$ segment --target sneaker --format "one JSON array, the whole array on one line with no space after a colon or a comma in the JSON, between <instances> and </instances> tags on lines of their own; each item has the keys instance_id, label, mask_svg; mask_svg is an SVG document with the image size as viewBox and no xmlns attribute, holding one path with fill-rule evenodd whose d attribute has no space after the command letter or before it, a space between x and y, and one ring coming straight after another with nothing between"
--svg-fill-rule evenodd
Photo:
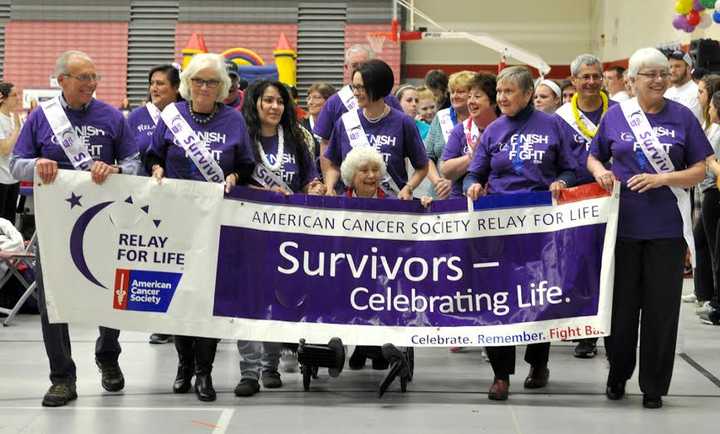
<instances>
[{"instance_id":1,"label":"sneaker","mask_svg":"<svg viewBox=\"0 0 720 434\"><path fill-rule=\"evenodd\" d=\"M173 341L173 335L154 333L150 335L149 342L151 344L163 344L172 343Z\"/></svg>"},{"instance_id":2,"label":"sneaker","mask_svg":"<svg viewBox=\"0 0 720 434\"><path fill-rule=\"evenodd\" d=\"M51 385L51 386L44 396L42 403L42 406L49 407L56 407L63 406L77 398L76 387L75 383L59 383Z\"/></svg>"},{"instance_id":3,"label":"sneaker","mask_svg":"<svg viewBox=\"0 0 720 434\"><path fill-rule=\"evenodd\" d=\"M695 312L697 315L708 314L716 310L715 309L712 305L710 301L705 301L702 305L702 306L698 308Z\"/></svg>"},{"instance_id":4,"label":"sneaker","mask_svg":"<svg viewBox=\"0 0 720 434\"><path fill-rule=\"evenodd\" d=\"M697 297L694 293L690 293L682 296L681 297L682 302L687 303L696 303L697 301Z\"/></svg>"},{"instance_id":5,"label":"sneaker","mask_svg":"<svg viewBox=\"0 0 720 434\"><path fill-rule=\"evenodd\" d=\"M247 397L252 396L258 392L259 392L260 388L258 381L253 379L242 379L236 386L234 390L234 394L239 397Z\"/></svg>"},{"instance_id":6,"label":"sneaker","mask_svg":"<svg viewBox=\"0 0 720 434\"><path fill-rule=\"evenodd\" d=\"M489 357L485 348L486 347L481 347L481 357L485 363L486 362L489 363L490 361Z\"/></svg>"},{"instance_id":7,"label":"sneaker","mask_svg":"<svg viewBox=\"0 0 720 434\"><path fill-rule=\"evenodd\" d=\"M459 353L463 351L464 349L464 347L450 347L449 350L452 353Z\"/></svg>"},{"instance_id":8,"label":"sneaker","mask_svg":"<svg viewBox=\"0 0 720 434\"><path fill-rule=\"evenodd\" d=\"M261 378L263 386L264 387L269 389L278 388L282 387L282 382L280 374L276 371L266 371L262 373Z\"/></svg>"},{"instance_id":9,"label":"sneaker","mask_svg":"<svg viewBox=\"0 0 720 434\"><path fill-rule=\"evenodd\" d=\"M124 387L124 377L117 361L105 362L101 362L96 359L96 363L101 373L101 383L104 389L110 392L116 392L122 390Z\"/></svg>"},{"instance_id":10,"label":"sneaker","mask_svg":"<svg viewBox=\"0 0 720 434\"><path fill-rule=\"evenodd\" d=\"M298 360L297 353L287 350L282 352L279 363L279 367L282 372L289 373L293 373L298 371L299 365Z\"/></svg>"},{"instance_id":11,"label":"sneaker","mask_svg":"<svg viewBox=\"0 0 720 434\"><path fill-rule=\"evenodd\" d=\"M593 339L581 339L578 343L574 350L574 357L586 359L593 358L597 353L596 341Z\"/></svg>"},{"instance_id":12,"label":"sneaker","mask_svg":"<svg viewBox=\"0 0 720 434\"><path fill-rule=\"evenodd\" d=\"M720 325L720 312L716 311L699 315L700 321L705 324L712 325L716 325L714 326Z\"/></svg>"}]
</instances>

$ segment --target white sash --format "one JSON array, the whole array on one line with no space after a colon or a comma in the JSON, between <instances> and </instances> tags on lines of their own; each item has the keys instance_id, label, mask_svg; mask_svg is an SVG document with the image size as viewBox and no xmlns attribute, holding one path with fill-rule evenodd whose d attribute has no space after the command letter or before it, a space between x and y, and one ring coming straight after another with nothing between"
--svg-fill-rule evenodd
<instances>
[{"instance_id":1,"label":"white sash","mask_svg":"<svg viewBox=\"0 0 720 434\"><path fill-rule=\"evenodd\" d=\"M450 135L454 127L451 115L450 108L446 108L439 111L437 114L445 142L447 143Z\"/></svg>"},{"instance_id":2,"label":"white sash","mask_svg":"<svg viewBox=\"0 0 720 434\"><path fill-rule=\"evenodd\" d=\"M59 146L61 147L75 169L84 171L91 168L93 161L88 149L83 140L78 136L63 109L59 96L40 103L40 105L51 128Z\"/></svg>"},{"instance_id":3,"label":"white sash","mask_svg":"<svg viewBox=\"0 0 720 434\"><path fill-rule=\"evenodd\" d=\"M182 147L206 180L210 182L223 183L224 179L223 171L208 151L205 145L199 138L195 132L179 112L175 103L169 103L162 112L161 116L164 122L175 137L180 147Z\"/></svg>"},{"instance_id":4,"label":"white sash","mask_svg":"<svg viewBox=\"0 0 720 434\"><path fill-rule=\"evenodd\" d=\"M558 109L555 113L561 117L567 124L581 136L585 138L587 145L593 140L582 132L576 122L572 110L571 103L566 103ZM592 131L598 128L581 110L578 110L581 119L588 129Z\"/></svg>"},{"instance_id":5,"label":"white sash","mask_svg":"<svg viewBox=\"0 0 720 434\"><path fill-rule=\"evenodd\" d=\"M481 134L477 126L470 116L463 124L464 136L465 134L467 152L464 153L469 153L472 145L477 145L478 141L480 138Z\"/></svg>"},{"instance_id":6,"label":"white sash","mask_svg":"<svg viewBox=\"0 0 720 434\"><path fill-rule=\"evenodd\" d=\"M147 102L145 106L149 113L149 114L155 125L157 125L160 115L160 111L155 105L150 102Z\"/></svg>"},{"instance_id":7,"label":"white sash","mask_svg":"<svg viewBox=\"0 0 720 434\"><path fill-rule=\"evenodd\" d=\"M650 123L639 105L636 97L619 103L626 120L637 140L644 155L657 173L667 173L675 171L674 165L669 156L664 150ZM674 187L669 187L676 198L678 207L683 223L683 235L691 254L692 266L695 267L696 256L692 228L690 197L689 193L682 188Z\"/></svg>"},{"instance_id":8,"label":"white sash","mask_svg":"<svg viewBox=\"0 0 720 434\"><path fill-rule=\"evenodd\" d=\"M356 110L358 108L357 101L353 93L352 89L350 85L346 85L338 92L338 96L339 96L343 104L348 111L349 112Z\"/></svg>"},{"instance_id":9,"label":"white sash","mask_svg":"<svg viewBox=\"0 0 720 434\"><path fill-rule=\"evenodd\" d=\"M274 187L279 187L290 193L294 192L286 185L281 176L272 171L263 164L260 163L255 165L255 168L252 174L252 179L259 183L263 187L270 189Z\"/></svg>"},{"instance_id":10,"label":"white sash","mask_svg":"<svg viewBox=\"0 0 720 434\"><path fill-rule=\"evenodd\" d=\"M361 124L358 110L353 110L342 115L342 121L349 139L350 146L354 148L357 146L371 146L369 142L366 134ZM401 190L389 174L387 174L380 182L380 187L388 194L398 195Z\"/></svg>"}]
</instances>

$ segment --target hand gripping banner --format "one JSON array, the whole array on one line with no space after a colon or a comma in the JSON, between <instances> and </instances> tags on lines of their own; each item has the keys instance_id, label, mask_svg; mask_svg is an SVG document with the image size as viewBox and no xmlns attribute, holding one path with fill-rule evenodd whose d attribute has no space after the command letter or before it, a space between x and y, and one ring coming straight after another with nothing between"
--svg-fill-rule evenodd
<instances>
[{"instance_id":1,"label":"hand gripping banner","mask_svg":"<svg viewBox=\"0 0 720 434\"><path fill-rule=\"evenodd\" d=\"M417 201L379 200L280 194L238 187L226 196L220 184L165 179L160 185L154 179L112 175L101 187L91 182L89 173L62 170L54 183L35 187L38 229L48 311L51 322L97 324L120 329L236 339L287 342L326 342L336 335L346 344L422 346L486 346L519 344L609 335L619 194L607 194L594 184L566 190L556 204L547 192L485 197L475 202L475 210L468 213L466 200L437 201L425 210Z\"/></svg>"}]
</instances>

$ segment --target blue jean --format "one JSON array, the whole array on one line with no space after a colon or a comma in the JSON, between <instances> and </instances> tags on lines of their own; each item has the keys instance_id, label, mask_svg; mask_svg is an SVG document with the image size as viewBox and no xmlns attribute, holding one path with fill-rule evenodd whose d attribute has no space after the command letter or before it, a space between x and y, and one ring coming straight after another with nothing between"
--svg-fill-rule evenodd
<instances>
[{"instance_id":1,"label":"blue jean","mask_svg":"<svg viewBox=\"0 0 720 434\"><path fill-rule=\"evenodd\" d=\"M240 356L240 361L241 379L249 379L257 381L260 377L261 372L277 372L282 347L282 343L238 340L237 345Z\"/></svg>"}]
</instances>

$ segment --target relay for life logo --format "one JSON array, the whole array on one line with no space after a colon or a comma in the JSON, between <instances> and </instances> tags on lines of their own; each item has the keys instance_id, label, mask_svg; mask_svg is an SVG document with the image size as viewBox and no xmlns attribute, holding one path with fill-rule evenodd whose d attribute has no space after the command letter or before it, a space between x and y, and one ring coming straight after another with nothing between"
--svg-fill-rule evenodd
<instances>
[{"instance_id":1,"label":"relay for life logo","mask_svg":"<svg viewBox=\"0 0 720 434\"><path fill-rule=\"evenodd\" d=\"M64 200L70 204L70 212L82 211L75 221L70 238L70 251L72 260L78 271L89 281L101 288L108 289L110 279L114 279L112 290L114 308L120 310L160 312L167 312L183 273L186 251L173 246L170 235L164 233L161 228L162 220L151 215L150 205L137 205L131 195L124 200L99 202L85 209L81 195L72 192L69 198ZM91 243L95 246L101 245L103 250L89 252L85 247L85 237L101 237L103 243Z\"/></svg>"}]
</instances>

